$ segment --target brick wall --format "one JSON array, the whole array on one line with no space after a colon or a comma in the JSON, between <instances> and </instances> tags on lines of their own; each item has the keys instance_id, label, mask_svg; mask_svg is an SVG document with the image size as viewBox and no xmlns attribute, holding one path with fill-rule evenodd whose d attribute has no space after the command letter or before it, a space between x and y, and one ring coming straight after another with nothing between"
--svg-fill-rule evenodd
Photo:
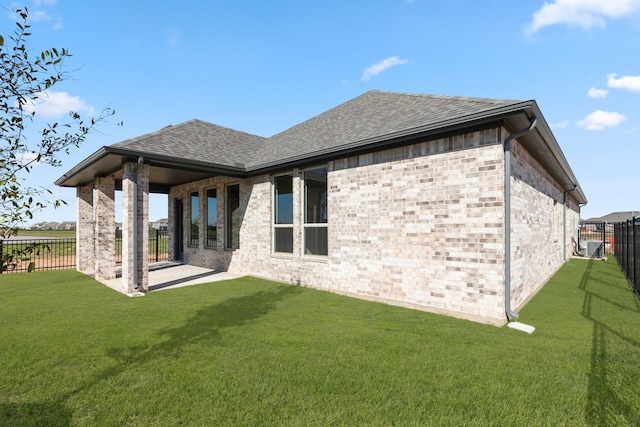
<instances>
[{"instance_id":1,"label":"brick wall","mask_svg":"<svg viewBox=\"0 0 640 427\"><path fill-rule=\"evenodd\" d=\"M276 254L272 253L272 177L267 175L245 180L220 177L174 187L170 193L170 217L174 214L173 204L176 198L184 199L185 262L309 286L373 300L433 311L499 325L504 321L503 296L503 269L502 129L497 128L339 160L329 163L328 188L329 220L329 257L306 256L302 254L302 183L300 170L293 170L294 204L294 254ZM214 249L204 248L205 213L201 212L201 237L199 247L188 247L189 193L198 190L203 207L206 188L218 188L218 246ZM225 186L231 183L240 183L242 219L239 250L224 251L224 206ZM169 225L172 230L174 219L170 218Z\"/></svg>"},{"instance_id":2,"label":"brick wall","mask_svg":"<svg viewBox=\"0 0 640 427\"><path fill-rule=\"evenodd\" d=\"M116 278L115 245L115 204L114 200L115 192L115 184L113 176L96 178L94 183L95 191L96 218L95 223L95 252L97 255L95 261L95 276L97 280L106 280Z\"/></svg>"},{"instance_id":3,"label":"brick wall","mask_svg":"<svg viewBox=\"0 0 640 427\"><path fill-rule=\"evenodd\" d=\"M93 273L95 269L94 215L93 208L93 185L76 187L76 201L77 213L76 236L76 266L77 270L86 273Z\"/></svg>"},{"instance_id":4,"label":"brick wall","mask_svg":"<svg viewBox=\"0 0 640 427\"><path fill-rule=\"evenodd\" d=\"M134 284L137 283L139 291L148 292L148 214L149 166L144 164L126 163L123 167L122 196L123 204L122 214L123 226L122 253L122 281L125 292L131 293L136 291ZM138 241L137 252L134 248L134 238ZM138 222L135 234L133 227L134 220ZM138 197L134 197L134 183L137 183L136 193ZM134 269L133 260L136 256L136 264ZM134 210L134 203L138 205Z\"/></svg>"},{"instance_id":5,"label":"brick wall","mask_svg":"<svg viewBox=\"0 0 640 427\"><path fill-rule=\"evenodd\" d=\"M571 256L571 242L572 230L576 230L579 218L579 209L575 202L570 200L566 213L566 228L563 223L564 191L545 169L515 140L512 146L512 259L511 269L512 307L519 309L529 300L564 263L564 253L563 246L565 242L567 246L566 255ZM565 232L566 240L562 237Z\"/></svg>"}]
</instances>

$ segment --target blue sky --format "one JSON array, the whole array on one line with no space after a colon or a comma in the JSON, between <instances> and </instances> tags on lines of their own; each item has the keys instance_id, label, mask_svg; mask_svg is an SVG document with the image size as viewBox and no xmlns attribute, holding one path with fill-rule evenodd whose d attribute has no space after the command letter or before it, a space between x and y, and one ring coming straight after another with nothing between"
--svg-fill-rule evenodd
<instances>
[{"instance_id":1,"label":"blue sky","mask_svg":"<svg viewBox=\"0 0 640 427\"><path fill-rule=\"evenodd\" d=\"M583 219L618 211L639 210L640 108L640 0L565 0L537 1L490 0L264 1L104 1L30 0L25 3L7 3L6 8L30 8L34 50L52 47L67 47L73 55L66 65L73 77L53 89L45 103L37 106L40 117L49 121L60 120L69 109L95 115L106 105L118 111L111 124L104 124L82 146L63 158L63 167L54 169L39 164L28 179L30 184L46 186L98 148L194 118L268 137L370 90L483 97L537 101L590 202L582 210ZM55 196L65 199L69 206L36 214L33 222L75 220L75 190L52 187ZM166 217L166 197L153 197L150 220ZM8 35L15 27L9 10L5 10L0 33Z\"/></svg>"}]
</instances>

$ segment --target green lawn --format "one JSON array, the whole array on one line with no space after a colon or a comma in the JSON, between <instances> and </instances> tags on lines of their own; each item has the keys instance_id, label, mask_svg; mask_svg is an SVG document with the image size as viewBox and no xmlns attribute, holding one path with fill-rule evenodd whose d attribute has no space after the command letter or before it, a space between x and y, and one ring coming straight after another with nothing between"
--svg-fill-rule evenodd
<instances>
[{"instance_id":1,"label":"green lawn","mask_svg":"<svg viewBox=\"0 0 640 427\"><path fill-rule=\"evenodd\" d=\"M76 238L76 230L33 230L19 229L17 233L18 238L42 237L45 238Z\"/></svg>"},{"instance_id":2,"label":"green lawn","mask_svg":"<svg viewBox=\"0 0 640 427\"><path fill-rule=\"evenodd\" d=\"M527 426L640 425L640 305L614 262L571 260L522 311L519 320L537 327L532 335L506 328L498 328L431 314L352 299L320 291L250 278L152 293L140 299L123 296L74 271L62 271L0 276L0 425L70 426L274 425L278 426L341 425Z\"/></svg>"}]
</instances>

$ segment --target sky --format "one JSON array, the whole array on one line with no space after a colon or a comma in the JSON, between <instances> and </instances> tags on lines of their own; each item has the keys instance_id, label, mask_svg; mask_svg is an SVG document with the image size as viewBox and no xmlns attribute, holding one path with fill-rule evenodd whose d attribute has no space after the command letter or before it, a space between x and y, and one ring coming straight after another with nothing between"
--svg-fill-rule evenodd
<instances>
[{"instance_id":1,"label":"sky","mask_svg":"<svg viewBox=\"0 0 640 427\"><path fill-rule=\"evenodd\" d=\"M35 108L38 120L60 121L71 109L89 117L110 106L117 114L91 134L82 146L63 156L59 169L38 164L27 178L27 184L51 188L53 198L63 198L69 206L37 212L30 222L75 220L75 190L52 186L56 179L101 147L196 118L266 138L371 90L522 100L535 99L589 201L580 211L584 220L617 211L639 210L640 161L640 0L446 0L322 0L246 0L120 1L29 0L1 4L0 33L7 36L15 29L13 9L28 7L32 29L31 46L34 52L53 47L67 49L74 55L65 63L71 78L54 87ZM150 221L167 217L166 196L151 195Z\"/></svg>"}]
</instances>

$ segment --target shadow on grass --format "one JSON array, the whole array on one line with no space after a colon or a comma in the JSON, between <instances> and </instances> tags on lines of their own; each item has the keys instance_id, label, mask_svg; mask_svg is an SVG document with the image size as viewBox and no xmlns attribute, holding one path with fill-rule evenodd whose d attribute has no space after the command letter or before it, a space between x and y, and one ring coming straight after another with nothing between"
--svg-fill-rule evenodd
<instances>
[{"instance_id":1,"label":"shadow on grass","mask_svg":"<svg viewBox=\"0 0 640 427\"><path fill-rule=\"evenodd\" d=\"M107 355L124 365L141 364L159 357L175 357L179 355L183 347L203 341L214 343L220 339L220 330L227 328L241 326L265 315L274 309L277 303L290 296L301 292L298 287L287 285L282 285L274 292L261 291L251 295L231 299L200 309L184 324L178 327L164 330L159 333L165 339L157 344L147 347L135 347L109 350Z\"/></svg>"},{"instance_id":2,"label":"shadow on grass","mask_svg":"<svg viewBox=\"0 0 640 427\"><path fill-rule=\"evenodd\" d=\"M73 413L62 404L54 402L55 403L20 403L12 404L8 403L0 404L0 426L67 426L71 425Z\"/></svg>"},{"instance_id":3,"label":"shadow on grass","mask_svg":"<svg viewBox=\"0 0 640 427\"><path fill-rule=\"evenodd\" d=\"M145 363L157 358L180 356L181 349L192 344L206 341L210 343L218 342L221 337L221 331L226 328L238 327L259 319L275 309L278 302L300 292L300 287L284 285L273 291L261 291L250 295L226 300L199 310L181 326L161 331L160 335L163 339L155 345L124 348L115 348L107 351L107 355L118 362L100 371L86 382L48 402L40 403L4 403L0 404L0 426L63 426L72 425L74 413L68 409L69 400L78 395L118 376L126 375L130 370L144 368Z\"/></svg>"},{"instance_id":4,"label":"shadow on grass","mask_svg":"<svg viewBox=\"0 0 640 427\"><path fill-rule=\"evenodd\" d=\"M579 288L585 292L582 311L582 315L593 323L591 362L591 370L588 378L587 405L585 409L585 420L590 425L604 426L609 425L638 425L640 421L640 390L637 385L637 366L640 354L640 342L634 335L640 316L640 310L637 299L632 292L620 292L625 281L607 273L600 263L591 259L588 264L581 280Z\"/></svg>"}]
</instances>

